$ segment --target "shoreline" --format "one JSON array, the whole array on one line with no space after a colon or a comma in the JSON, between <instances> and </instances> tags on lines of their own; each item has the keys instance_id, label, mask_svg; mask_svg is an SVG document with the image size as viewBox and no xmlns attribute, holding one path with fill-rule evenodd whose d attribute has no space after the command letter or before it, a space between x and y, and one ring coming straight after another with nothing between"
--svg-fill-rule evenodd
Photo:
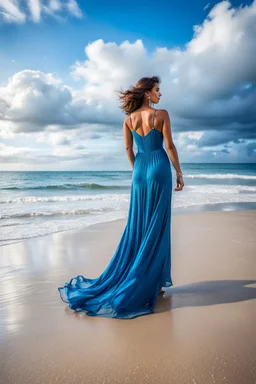
<instances>
[{"instance_id":1,"label":"shoreline","mask_svg":"<svg viewBox=\"0 0 256 384\"><path fill-rule=\"evenodd\" d=\"M250 203L247 202L243 203L225 203L211 204L207 204L200 206L196 205L183 208L172 208L172 218L179 215L188 215L196 213L211 212L230 212L244 210L248 211L252 211L256 210L256 203ZM104 222L90 224L86 226L81 228L77 228L62 230L50 233L49 234L37 235L31 237L23 238L15 240L1 240L6 243L2 245L0 240L0 249L3 247L14 244L16 244L23 241L40 237L50 236L54 234L65 232L76 231L83 231L94 226L120 221L127 220L127 217L119 219L121 218L106 221L102 221Z\"/></svg>"}]
</instances>

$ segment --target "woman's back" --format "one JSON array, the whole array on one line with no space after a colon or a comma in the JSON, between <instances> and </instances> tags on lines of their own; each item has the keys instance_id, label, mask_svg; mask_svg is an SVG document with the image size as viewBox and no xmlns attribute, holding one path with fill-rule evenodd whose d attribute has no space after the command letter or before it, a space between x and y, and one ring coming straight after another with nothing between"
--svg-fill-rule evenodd
<instances>
[{"instance_id":1,"label":"woman's back","mask_svg":"<svg viewBox=\"0 0 256 384\"><path fill-rule=\"evenodd\" d=\"M146 136L152 129L153 128L159 131L160 132L162 132L163 123L162 110L155 110L157 109L149 108L151 109L141 110L139 109L130 114L130 129L135 131L137 133L142 136Z\"/></svg>"},{"instance_id":2,"label":"woman's back","mask_svg":"<svg viewBox=\"0 0 256 384\"><path fill-rule=\"evenodd\" d=\"M136 111L132 113L129 117L130 123L130 128L138 149L138 154L150 154L156 151L162 151L162 160L169 166L169 162L167 158L167 155L163 148L163 135L161 131L162 120L159 118L160 110L149 109L151 110Z\"/></svg>"}]
</instances>

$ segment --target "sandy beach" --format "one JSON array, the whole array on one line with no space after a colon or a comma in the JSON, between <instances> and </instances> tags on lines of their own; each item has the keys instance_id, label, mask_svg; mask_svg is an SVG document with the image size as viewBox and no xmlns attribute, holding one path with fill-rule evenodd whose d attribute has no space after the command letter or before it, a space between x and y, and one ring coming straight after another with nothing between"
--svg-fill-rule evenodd
<instances>
[{"instance_id":1,"label":"sandy beach","mask_svg":"<svg viewBox=\"0 0 256 384\"><path fill-rule=\"evenodd\" d=\"M215 211L172 216L172 274L174 286L166 289L166 293L158 298L154 314L126 320L98 317L90 317L83 313L76 313L61 301L57 288L78 274L93 278L101 273L111 258L126 224L126 220L119 220L107 223L94 225L83 230L60 232L55 234L33 238L1 247L0 252L1 279L0 284L0 382L4 384L83 383L90 384L143 383L208 384L212 383L251 384L256 383L256 333L255 329L256 307L256 210L225 211Z\"/></svg>"}]
</instances>

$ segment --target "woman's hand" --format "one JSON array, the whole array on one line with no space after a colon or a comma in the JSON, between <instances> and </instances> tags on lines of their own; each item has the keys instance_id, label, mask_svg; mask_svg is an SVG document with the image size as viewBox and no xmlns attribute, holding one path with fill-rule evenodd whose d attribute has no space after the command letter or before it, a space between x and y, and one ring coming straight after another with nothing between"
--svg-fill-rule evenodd
<instances>
[{"instance_id":1,"label":"woman's hand","mask_svg":"<svg viewBox=\"0 0 256 384\"><path fill-rule=\"evenodd\" d=\"M179 177L178 175L176 180L177 184L177 188L176 186L175 191L179 191L183 189L184 185L183 179L181 175Z\"/></svg>"}]
</instances>

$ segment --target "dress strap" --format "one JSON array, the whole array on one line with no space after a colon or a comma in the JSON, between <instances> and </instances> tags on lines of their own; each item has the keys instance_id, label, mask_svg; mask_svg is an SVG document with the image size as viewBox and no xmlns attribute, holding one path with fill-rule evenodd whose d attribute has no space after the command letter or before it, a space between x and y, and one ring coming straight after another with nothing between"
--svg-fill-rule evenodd
<instances>
[{"instance_id":1,"label":"dress strap","mask_svg":"<svg viewBox=\"0 0 256 384\"><path fill-rule=\"evenodd\" d=\"M154 127L154 122L155 114L157 110L154 111L153 119L153 123L152 130Z\"/></svg>"}]
</instances>

